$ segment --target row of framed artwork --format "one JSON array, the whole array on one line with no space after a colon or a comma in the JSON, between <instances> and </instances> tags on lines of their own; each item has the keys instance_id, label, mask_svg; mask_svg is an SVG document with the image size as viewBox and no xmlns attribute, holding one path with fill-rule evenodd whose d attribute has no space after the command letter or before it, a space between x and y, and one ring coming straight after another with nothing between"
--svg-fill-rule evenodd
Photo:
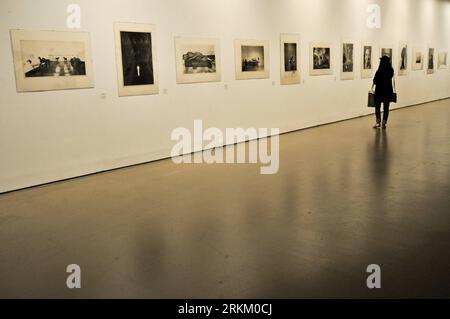
<instances>
[{"instance_id":1,"label":"row of framed artwork","mask_svg":"<svg viewBox=\"0 0 450 319\"><path fill-rule=\"evenodd\" d=\"M87 88L94 88L93 71L89 34L80 32L31 31L19 30L11 30L11 34L17 87L18 92ZM157 39L155 26L151 24L123 23L114 23L119 96L154 94L159 93L158 76L158 64L156 47ZM219 39L203 38L190 38L176 37L175 45L177 84L221 81L221 52ZM235 40L236 80L270 78L270 42L261 40ZM281 34L280 39L281 44L280 81L282 85L300 83L301 71L300 36L295 34ZM332 43L311 43L309 54L310 75L332 75L334 70L333 47ZM407 42L400 42L399 51L398 68L398 75L406 75L411 64L412 70L422 70L424 66L425 53L417 48L412 51L412 63L409 62L409 50ZM342 41L340 48L340 71L342 80L350 80L355 78L355 63L356 41ZM369 78L373 76L376 53L372 44L367 42L361 44L361 78ZM435 48L428 48L428 57L426 65L427 73L433 73L436 68ZM442 50L437 55L437 68L447 69L447 51ZM378 56L388 55L394 62L394 51L392 47L381 47Z\"/></svg>"}]
</instances>

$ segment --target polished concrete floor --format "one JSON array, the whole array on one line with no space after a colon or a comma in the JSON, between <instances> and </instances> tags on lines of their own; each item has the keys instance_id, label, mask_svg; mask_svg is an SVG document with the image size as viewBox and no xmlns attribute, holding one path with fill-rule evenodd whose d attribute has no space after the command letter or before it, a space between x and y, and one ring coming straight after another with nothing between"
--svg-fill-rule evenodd
<instances>
[{"instance_id":1,"label":"polished concrete floor","mask_svg":"<svg viewBox=\"0 0 450 319\"><path fill-rule=\"evenodd\" d=\"M44 297L81 298L85 297L190 298L270 298L361 297L365 298L400 297L450 297L450 99L391 112L391 124L387 131L373 130L371 116L283 135L281 139L280 172L271 176L259 175L259 165L176 165L167 160L7 194L0 195L0 297ZM82 267L82 290L66 289L66 266L75 263ZM374 291L366 288L366 266L378 263L382 268L382 288Z\"/></svg>"}]
</instances>

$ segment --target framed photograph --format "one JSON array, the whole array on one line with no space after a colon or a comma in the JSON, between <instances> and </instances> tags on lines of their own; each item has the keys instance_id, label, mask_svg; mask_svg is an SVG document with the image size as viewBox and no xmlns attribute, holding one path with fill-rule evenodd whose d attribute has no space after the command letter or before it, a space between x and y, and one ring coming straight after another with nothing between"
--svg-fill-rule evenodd
<instances>
[{"instance_id":1,"label":"framed photograph","mask_svg":"<svg viewBox=\"0 0 450 319\"><path fill-rule=\"evenodd\" d=\"M373 76L374 64L373 54L374 52L374 48L372 44L368 42L364 42L362 45L361 50L362 55L361 60L362 61L361 68L361 78L372 78Z\"/></svg>"},{"instance_id":2,"label":"framed photograph","mask_svg":"<svg viewBox=\"0 0 450 319\"><path fill-rule=\"evenodd\" d=\"M236 71L236 80L256 79L270 78L270 70L269 41L249 40L235 40Z\"/></svg>"},{"instance_id":3,"label":"framed photograph","mask_svg":"<svg viewBox=\"0 0 450 319\"><path fill-rule=\"evenodd\" d=\"M196 38L189 38L177 37L175 40L176 64L177 83L181 84L190 83L221 81L221 67L220 44L218 39Z\"/></svg>"},{"instance_id":4,"label":"framed photograph","mask_svg":"<svg viewBox=\"0 0 450 319\"><path fill-rule=\"evenodd\" d=\"M384 56L388 56L390 58L391 64L392 65L394 66L393 62L394 58L393 51L392 47L386 46L380 48L380 58Z\"/></svg>"},{"instance_id":5,"label":"framed photograph","mask_svg":"<svg viewBox=\"0 0 450 319\"><path fill-rule=\"evenodd\" d=\"M447 58L448 60L447 54L448 56L447 51L440 51L438 55L438 69L446 69L448 65L448 63Z\"/></svg>"},{"instance_id":6,"label":"framed photograph","mask_svg":"<svg viewBox=\"0 0 450 319\"><path fill-rule=\"evenodd\" d=\"M116 60L118 76L118 91L120 97L126 96L159 94L157 66L156 41L156 29L154 25L150 24L126 23L118 22L114 24L116 49Z\"/></svg>"},{"instance_id":7,"label":"framed photograph","mask_svg":"<svg viewBox=\"0 0 450 319\"><path fill-rule=\"evenodd\" d=\"M427 67L427 74L433 74L435 71L435 49L433 48L428 48L428 52Z\"/></svg>"},{"instance_id":8,"label":"framed photograph","mask_svg":"<svg viewBox=\"0 0 450 319\"><path fill-rule=\"evenodd\" d=\"M280 38L281 44L281 66L280 70L281 74L280 81L281 85L300 84L301 78L300 43L300 39L299 35L293 34L281 34Z\"/></svg>"},{"instance_id":9,"label":"framed photograph","mask_svg":"<svg viewBox=\"0 0 450 319\"><path fill-rule=\"evenodd\" d=\"M423 62L424 56L422 50L420 49L415 48L413 51L413 56L412 54L413 62L412 69L416 71L419 70L423 70Z\"/></svg>"},{"instance_id":10,"label":"framed photograph","mask_svg":"<svg viewBox=\"0 0 450 319\"><path fill-rule=\"evenodd\" d=\"M33 31L19 30L11 30L11 37L15 70L17 92L26 92L58 90L90 88L94 88L94 80L91 54L90 37L88 33L80 32Z\"/></svg>"},{"instance_id":11,"label":"framed photograph","mask_svg":"<svg viewBox=\"0 0 450 319\"><path fill-rule=\"evenodd\" d=\"M314 76L319 75L332 75L333 73L332 48L331 44L327 43L310 43L310 75Z\"/></svg>"},{"instance_id":12,"label":"framed photograph","mask_svg":"<svg viewBox=\"0 0 450 319\"><path fill-rule=\"evenodd\" d=\"M355 43L352 41L347 41L345 40L341 42L341 80L353 80L355 77Z\"/></svg>"},{"instance_id":13,"label":"framed photograph","mask_svg":"<svg viewBox=\"0 0 450 319\"><path fill-rule=\"evenodd\" d=\"M406 42L400 42L399 49L399 63L398 61L399 69L399 75L407 75L408 69L408 46Z\"/></svg>"}]
</instances>

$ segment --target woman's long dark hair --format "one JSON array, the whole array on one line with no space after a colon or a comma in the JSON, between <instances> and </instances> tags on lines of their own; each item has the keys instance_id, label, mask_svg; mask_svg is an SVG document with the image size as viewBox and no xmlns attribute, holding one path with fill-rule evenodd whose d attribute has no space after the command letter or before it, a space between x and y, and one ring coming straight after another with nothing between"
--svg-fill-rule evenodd
<instances>
[{"instance_id":1,"label":"woman's long dark hair","mask_svg":"<svg viewBox=\"0 0 450 319\"><path fill-rule=\"evenodd\" d=\"M380 64L378 70L379 71L383 73L389 74L393 74L394 72L393 68L392 67L390 58L387 56L383 56L380 60Z\"/></svg>"}]
</instances>

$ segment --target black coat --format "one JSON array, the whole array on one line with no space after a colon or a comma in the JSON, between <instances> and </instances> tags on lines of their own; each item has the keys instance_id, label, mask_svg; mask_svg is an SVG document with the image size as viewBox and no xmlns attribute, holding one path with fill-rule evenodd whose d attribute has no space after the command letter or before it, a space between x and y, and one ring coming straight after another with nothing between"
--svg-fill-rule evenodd
<instances>
[{"instance_id":1,"label":"black coat","mask_svg":"<svg viewBox=\"0 0 450 319\"><path fill-rule=\"evenodd\" d=\"M373 82L376 87L375 90L375 99L376 103L386 102L390 102L393 94L393 90L392 79L394 75L394 72L392 68L387 69L379 69L376 73Z\"/></svg>"}]
</instances>

